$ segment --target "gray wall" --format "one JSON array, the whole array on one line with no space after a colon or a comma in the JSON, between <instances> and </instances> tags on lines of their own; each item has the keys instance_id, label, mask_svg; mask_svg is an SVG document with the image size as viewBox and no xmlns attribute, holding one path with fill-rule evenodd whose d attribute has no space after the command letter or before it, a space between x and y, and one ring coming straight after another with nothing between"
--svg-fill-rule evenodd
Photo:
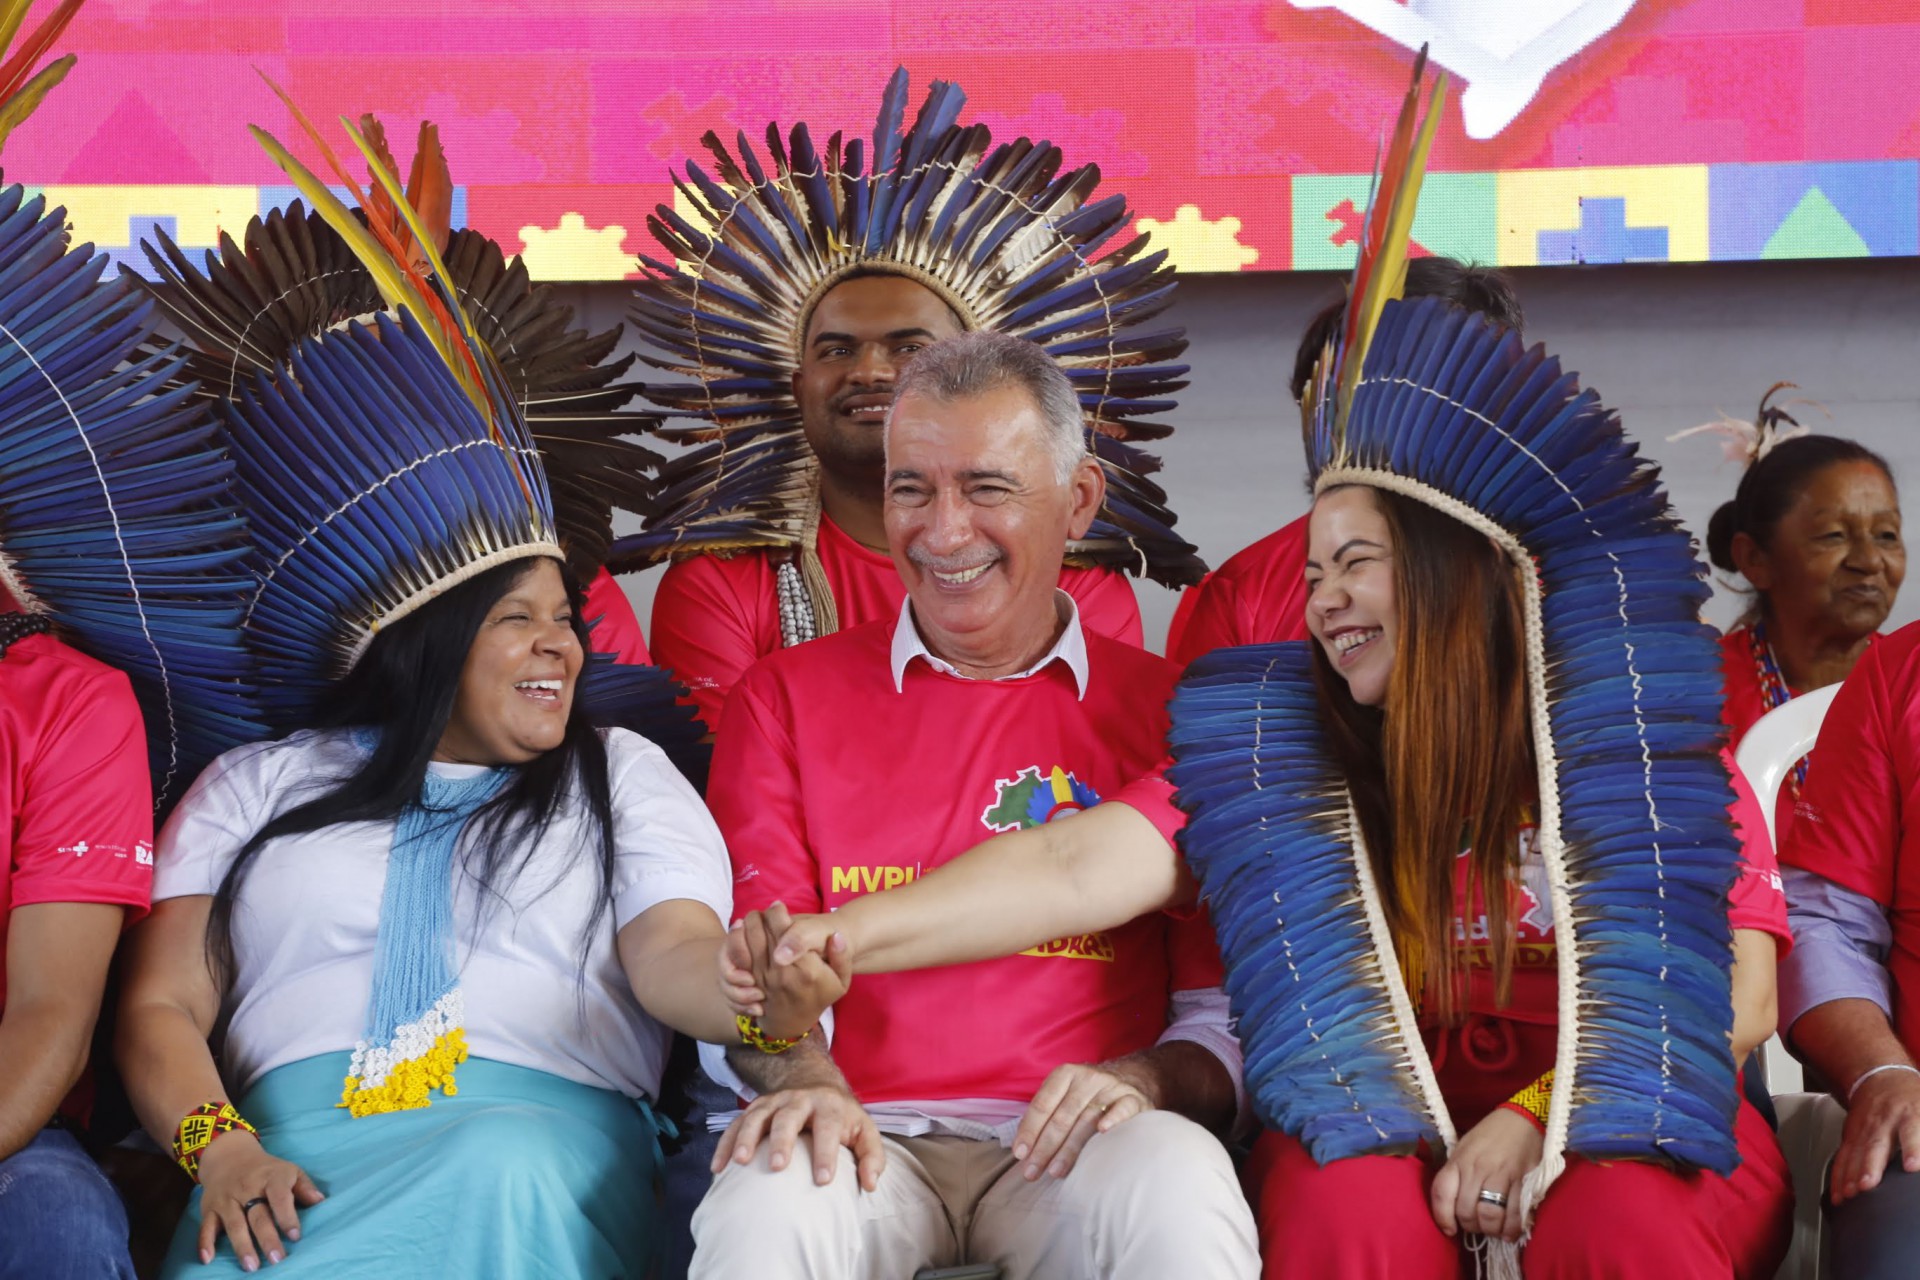
<instances>
[{"instance_id":1,"label":"gray wall","mask_svg":"<svg viewBox=\"0 0 1920 1280\"><path fill-rule=\"evenodd\" d=\"M1527 312L1528 338L1544 342L1617 410L1646 453L1662 462L1683 518L1698 531L1739 479L1712 437L1669 444L1664 437L1722 413L1746 418L1772 381L1790 380L1832 412L1831 422L1813 415L1819 429L1860 439L1887 456L1911 493L1920 494L1920 261L1884 260L1530 269L1514 272ZM1180 529L1214 564L1303 511L1306 499L1296 414L1285 385L1298 332L1317 307L1338 292L1338 276L1265 273L1189 278L1173 315L1190 330L1193 386L1183 394L1177 434L1160 450ZM570 299L596 327L617 322L625 306L622 285L574 287ZM1138 587L1149 643L1159 648L1175 603L1175 594L1145 583ZM650 617L656 571L623 580L644 624ZM1920 580L1895 608L1895 625L1920 617ZM1738 612L1739 600L1723 588L1709 617L1722 625Z\"/></svg>"}]
</instances>

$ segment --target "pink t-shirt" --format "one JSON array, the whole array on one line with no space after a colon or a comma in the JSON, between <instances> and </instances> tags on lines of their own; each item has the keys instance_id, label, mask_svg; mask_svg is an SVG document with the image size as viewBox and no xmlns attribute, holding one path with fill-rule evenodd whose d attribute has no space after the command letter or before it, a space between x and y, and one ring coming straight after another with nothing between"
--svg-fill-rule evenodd
<instances>
[{"instance_id":1,"label":"pink t-shirt","mask_svg":"<svg viewBox=\"0 0 1920 1280\"><path fill-rule=\"evenodd\" d=\"M706 725L717 728L728 694L750 665L782 648L776 591L776 560L766 552L743 552L729 558L706 554L675 562L663 573L651 616L656 661L690 689ZM862 546L823 515L819 526L818 553L835 601L841 631L877 621L892 622L899 614L907 591L889 555ZM1059 586L1074 597L1085 629L1138 647L1144 639L1137 601L1126 576L1106 569L1068 569L1062 571Z\"/></svg>"},{"instance_id":2,"label":"pink t-shirt","mask_svg":"<svg viewBox=\"0 0 1920 1280\"><path fill-rule=\"evenodd\" d=\"M610 654L624 664L649 665L651 660L640 624L624 591L606 570L602 569L587 587L585 614L592 627L591 636L593 649L597 652Z\"/></svg>"},{"instance_id":3,"label":"pink t-shirt","mask_svg":"<svg viewBox=\"0 0 1920 1280\"><path fill-rule=\"evenodd\" d=\"M142 717L125 676L44 634L18 640L0 661L0 826L6 856L0 859L0 1010L6 1005L6 928L12 908L43 903L92 903L124 906L129 922L144 915L149 903L153 862L153 800Z\"/></svg>"},{"instance_id":4,"label":"pink t-shirt","mask_svg":"<svg viewBox=\"0 0 1920 1280\"><path fill-rule=\"evenodd\" d=\"M1791 829L1782 844L1782 860L1865 896L1889 912L1893 943L1886 963L1893 983L1894 1028L1906 1046L1920 1046L1920 823L1906 820L1909 807L1920 813L1920 624L1910 624L1875 642L1858 661L1829 708Z\"/></svg>"},{"instance_id":5,"label":"pink t-shirt","mask_svg":"<svg viewBox=\"0 0 1920 1280\"><path fill-rule=\"evenodd\" d=\"M1308 519L1304 515L1232 556L1203 582L1185 592L1168 635L1167 656L1181 668L1216 648L1309 639L1305 619L1307 594L1304 575L1307 552Z\"/></svg>"},{"instance_id":6,"label":"pink t-shirt","mask_svg":"<svg viewBox=\"0 0 1920 1280\"><path fill-rule=\"evenodd\" d=\"M889 659L894 622L885 620L783 651L750 669L732 695L717 739L708 800L734 859L736 914L782 902L795 911L818 912L907 882L1001 831L1038 825L1094 804L1152 766L1165 750L1166 699L1177 673L1167 660L1097 634L1086 633L1088 684L1084 697L1067 662L1054 661L1026 677L971 681L911 660L896 691ZM1205 917L1152 913L1113 930L1052 941L1013 958L862 978L835 1007L833 1056L862 1100L1029 1099L1050 1071L1064 1063L1103 1061L1151 1047L1166 1029L1172 992L1216 988L1222 980L1217 946Z\"/></svg>"}]
</instances>

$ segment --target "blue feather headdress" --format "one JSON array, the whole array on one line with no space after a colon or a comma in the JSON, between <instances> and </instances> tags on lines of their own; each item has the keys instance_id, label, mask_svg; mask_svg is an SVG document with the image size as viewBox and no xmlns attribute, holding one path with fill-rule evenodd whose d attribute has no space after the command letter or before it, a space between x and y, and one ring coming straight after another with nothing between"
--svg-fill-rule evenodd
<instances>
[{"instance_id":1,"label":"blue feather headdress","mask_svg":"<svg viewBox=\"0 0 1920 1280\"><path fill-rule=\"evenodd\" d=\"M1037 342L1055 356L1079 390L1091 446L1108 474L1108 503L1069 561L1117 566L1172 585L1194 582L1205 569L1192 546L1174 535L1164 492L1146 478L1160 463L1129 442L1166 436L1171 428L1144 420L1171 410L1186 373L1182 330L1145 326L1169 304L1174 283L1163 252L1147 252L1145 238L1123 238L1131 219L1123 196L1093 197L1100 175L1093 165L1063 173L1060 149L1023 138L992 148L986 127L957 123L965 94L954 84L935 82L911 128L904 131L909 81L903 68L889 80L871 145L835 134L821 150L802 123L785 139L769 125L765 164L742 132L731 153L715 133L705 137L717 174L691 161L678 185L688 216L662 204L648 226L676 262L642 257L652 277L636 292L634 323L657 349L652 362L691 381L648 387L647 395L670 416L703 420L660 434L696 446L665 464L656 512L643 532L616 543L615 565L633 568L675 555L782 547L810 557L818 513L815 464L804 440L792 385L808 320L823 294L855 271L884 271L912 278L943 298L970 328L996 329ZM832 602L816 579L813 603L823 631L832 630Z\"/></svg>"},{"instance_id":2,"label":"blue feather headdress","mask_svg":"<svg viewBox=\"0 0 1920 1280\"><path fill-rule=\"evenodd\" d=\"M1506 551L1524 595L1530 720L1540 793L1539 838L1549 875L1562 1018L1544 1160L1526 1184L1534 1207L1571 1152L1596 1159L1644 1158L1725 1173L1737 1163L1727 895L1741 856L1727 813L1734 797L1720 755L1721 672L1717 639L1698 619L1706 578L1656 476L1608 410L1541 348L1441 299L1396 300L1425 140L1411 137L1411 96L1396 150L1404 165L1381 180L1374 229L1354 282L1349 333L1322 362L1306 430L1315 492L1357 483L1424 502L1481 532ZM1247 1057L1248 1086L1268 1122L1302 1140L1318 1160L1452 1143L1455 1136L1420 1039L1343 778L1331 763L1304 644L1222 650L1194 664L1173 702L1174 781L1192 818L1183 840L1218 927Z\"/></svg>"},{"instance_id":3,"label":"blue feather headdress","mask_svg":"<svg viewBox=\"0 0 1920 1280\"><path fill-rule=\"evenodd\" d=\"M653 474L661 456L624 436L650 431L659 419L625 408L640 386L625 380L636 357L611 358L623 332L620 327L595 334L573 327L573 310L531 280L522 261L476 231L438 224L426 228L445 264L447 290L471 319L474 335L493 354L539 448L552 491L555 523L576 577L589 582L608 559L615 509L645 516L652 510ZM322 212L307 212L297 199L290 208L251 219L238 243L226 235L197 267L161 229L144 246L154 277L143 284L188 344L188 371L209 397L233 398L248 374L283 368L298 342L387 306L372 272ZM424 223L449 212L452 180L432 125L422 124L406 198ZM377 184L368 196L372 207L352 211L360 224L381 218L405 239L412 235ZM382 165L394 163L377 120L361 120Z\"/></svg>"},{"instance_id":4,"label":"blue feather headdress","mask_svg":"<svg viewBox=\"0 0 1920 1280\"><path fill-rule=\"evenodd\" d=\"M601 363L619 336L569 330L571 311L529 285L524 268L480 236L429 226L434 181L451 190L430 128L423 128L412 189L404 192L376 121L345 125L367 161L375 189L351 210L270 135L254 133L315 207L254 220L243 249L228 240L198 273L169 241L148 249L161 278L150 290L194 344L193 366L206 376L239 466L239 492L253 520L255 586L245 612L246 636L260 670L263 703L277 728L302 727L328 686L350 671L378 633L457 584L499 564L534 555L569 559L582 575L598 567L610 504L630 496L633 456L614 436L632 421L616 411L633 389L613 384L629 362ZM581 681L581 697L594 723L632 728L655 740L690 777L706 768L695 715L665 672L596 658ZM339 160L289 99L289 109L342 179Z\"/></svg>"},{"instance_id":5,"label":"blue feather headdress","mask_svg":"<svg viewBox=\"0 0 1920 1280\"><path fill-rule=\"evenodd\" d=\"M164 807L220 750L262 735L246 686L240 623L246 589L246 527L233 497L233 471L210 418L175 381L184 356L152 339L151 305L121 281L102 283L108 259L85 246L69 250L65 214L17 185L0 189L0 582L26 610L46 613L78 647L130 676L148 731L157 802Z\"/></svg>"},{"instance_id":6,"label":"blue feather headdress","mask_svg":"<svg viewBox=\"0 0 1920 1280\"><path fill-rule=\"evenodd\" d=\"M548 491L536 450L510 397L496 400L495 422L490 425L451 375L423 324L404 312L398 321L383 314L296 346L282 378L258 373L226 410L231 447L239 468L241 498L253 523L257 585L245 622L262 678L262 701L276 725L301 726L326 688L352 670L376 634L455 585L495 565L530 556L561 557Z\"/></svg>"}]
</instances>

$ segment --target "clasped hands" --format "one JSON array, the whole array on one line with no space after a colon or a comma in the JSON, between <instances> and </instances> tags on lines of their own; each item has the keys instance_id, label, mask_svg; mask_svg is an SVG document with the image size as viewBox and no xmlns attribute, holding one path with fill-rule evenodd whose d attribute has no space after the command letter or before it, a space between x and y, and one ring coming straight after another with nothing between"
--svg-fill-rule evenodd
<instances>
[{"instance_id":1,"label":"clasped hands","mask_svg":"<svg viewBox=\"0 0 1920 1280\"><path fill-rule=\"evenodd\" d=\"M751 912L731 929L720 959L720 980L725 997L736 1013L759 1018L768 1035L789 1036L775 1021L786 1008L804 1008L825 995L830 1005L851 985L852 944L827 915L791 915L778 902L763 912ZM1068 1176L1089 1139L1157 1106L1158 1079L1150 1066L1134 1059L1104 1064L1066 1064L1054 1069L1037 1090L1016 1130L1012 1150L1025 1180ZM831 1182L842 1145L852 1151L861 1187L873 1191L886 1160L873 1119L845 1086L807 1085L757 1097L722 1137L712 1165L717 1174L729 1161L750 1164L762 1138L768 1142L770 1168L784 1169L801 1132L812 1132L817 1185Z\"/></svg>"},{"instance_id":2,"label":"clasped hands","mask_svg":"<svg viewBox=\"0 0 1920 1280\"><path fill-rule=\"evenodd\" d=\"M814 1018L844 994L851 982L853 956L850 941L833 927L831 915L792 915L777 901L764 911L750 912L733 926L720 953L720 981L724 997L736 1014L759 1018L768 1034L785 1034L767 1020L805 1009L809 1000L825 999L815 1006ZM777 996L784 1007L768 1013L769 992Z\"/></svg>"}]
</instances>

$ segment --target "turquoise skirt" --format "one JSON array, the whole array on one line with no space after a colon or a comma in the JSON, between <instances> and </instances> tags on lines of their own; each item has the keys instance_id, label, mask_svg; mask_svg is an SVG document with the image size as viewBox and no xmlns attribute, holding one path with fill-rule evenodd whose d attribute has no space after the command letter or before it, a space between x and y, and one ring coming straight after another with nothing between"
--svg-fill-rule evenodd
<instances>
[{"instance_id":1,"label":"turquoise skirt","mask_svg":"<svg viewBox=\"0 0 1920 1280\"><path fill-rule=\"evenodd\" d=\"M658 1122L645 1102L534 1070L475 1058L459 1066L457 1096L436 1098L425 1108L354 1119L336 1105L350 1056L342 1052L305 1059L270 1071L235 1105L258 1129L267 1152L302 1167L328 1198L301 1213L301 1236L278 1266L262 1264L257 1276L286 1280L315 1276L341 1280L644 1280L661 1236L656 1188L661 1165ZM244 1275L224 1234L213 1265L202 1267L197 1256L200 1192L196 1189L162 1269L163 1280Z\"/></svg>"}]
</instances>

